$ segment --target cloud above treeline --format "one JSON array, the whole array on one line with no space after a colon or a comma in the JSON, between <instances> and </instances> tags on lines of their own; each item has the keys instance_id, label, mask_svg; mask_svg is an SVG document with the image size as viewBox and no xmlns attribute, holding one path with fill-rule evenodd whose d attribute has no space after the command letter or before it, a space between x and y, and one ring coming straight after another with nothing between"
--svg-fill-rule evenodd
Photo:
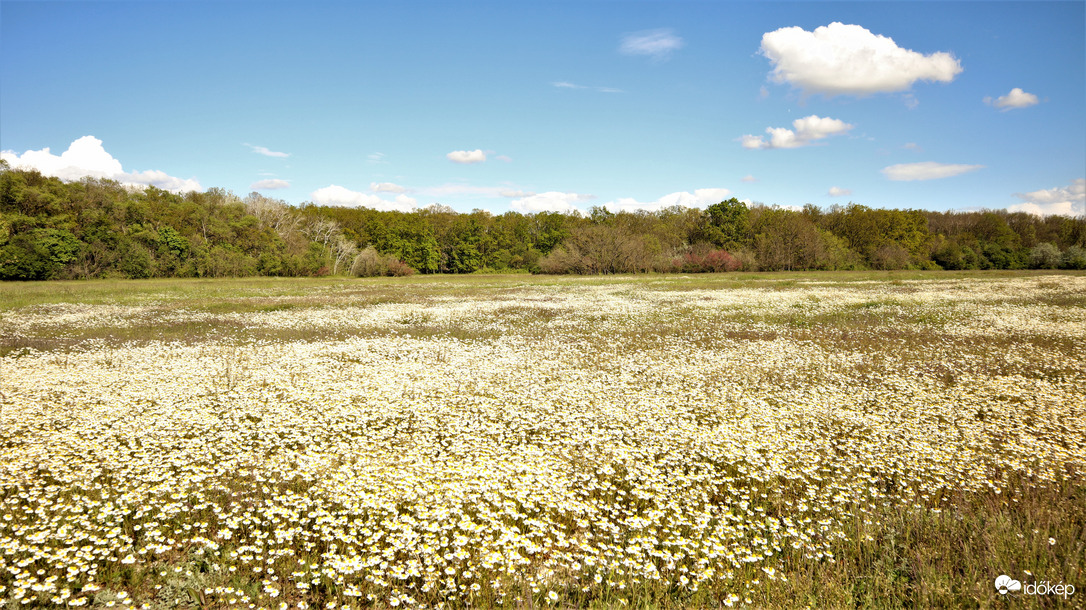
<instances>
[{"instance_id":1,"label":"cloud above treeline","mask_svg":"<svg viewBox=\"0 0 1086 610\"><path fill-rule=\"evenodd\" d=\"M606 203L601 206L612 212L629 211L656 211L671 207L678 206L690 208L702 208L728 199L733 193L727 188L702 188L691 192L683 191L670 193L650 202L640 202L633 198L620 198Z\"/></svg>"},{"instance_id":2,"label":"cloud above treeline","mask_svg":"<svg viewBox=\"0 0 1086 610\"><path fill-rule=\"evenodd\" d=\"M1042 216L1053 215L1082 216L1086 215L1086 178L1081 178L1072 181L1070 185L1063 187L1057 187L1024 193L1015 193L1014 196L1022 200L1022 203L1011 205L1007 209L1013 212L1026 212Z\"/></svg>"},{"instance_id":3,"label":"cloud above treeline","mask_svg":"<svg viewBox=\"0 0 1086 610\"><path fill-rule=\"evenodd\" d=\"M787 27L763 34L761 52L774 66L769 78L776 83L787 83L808 94L821 94L832 97L843 94L861 96L877 93L907 91L916 81L951 82L963 69L959 61L947 51L925 54L898 46L891 38L875 34L861 26L836 22L808 31L795 27Z\"/></svg>"},{"instance_id":4,"label":"cloud above treeline","mask_svg":"<svg viewBox=\"0 0 1086 610\"><path fill-rule=\"evenodd\" d=\"M353 207L365 207L385 211L396 211L409 212L417 208L417 199L399 193L392 201L374 194L355 191L333 184L313 191L310 195L310 199L316 204L328 206Z\"/></svg>"},{"instance_id":5,"label":"cloud above treeline","mask_svg":"<svg viewBox=\"0 0 1086 610\"><path fill-rule=\"evenodd\" d=\"M691 192L683 191L670 193L652 201L640 201L634 198L619 198L599 205L612 213L644 211L652 212L675 206L694 208L702 208L727 199L733 194L727 188L703 188ZM513 200L510 205L512 210L523 213L552 212L586 214L584 204L597 198L593 195L572 192L549 191L531 195Z\"/></svg>"},{"instance_id":6,"label":"cloud above treeline","mask_svg":"<svg viewBox=\"0 0 1086 610\"><path fill-rule=\"evenodd\" d=\"M0 155L12 168L37 170L43 175L71 181L88 177L114 180L124 185L144 187L151 186L173 192L203 191L203 186L194 178L185 179L171 176L160 170L150 170L129 172L124 170L120 161L116 159L103 148L102 141L90 134L74 140L61 155L54 155L48 147L38 150L30 150L18 155L13 151L1 151Z\"/></svg>"},{"instance_id":7,"label":"cloud above treeline","mask_svg":"<svg viewBox=\"0 0 1086 610\"><path fill-rule=\"evenodd\" d=\"M535 193L510 201L511 210L524 213L549 212L574 213L584 213L575 203L592 199L594 196L570 192L549 191L540 193Z\"/></svg>"}]
</instances>

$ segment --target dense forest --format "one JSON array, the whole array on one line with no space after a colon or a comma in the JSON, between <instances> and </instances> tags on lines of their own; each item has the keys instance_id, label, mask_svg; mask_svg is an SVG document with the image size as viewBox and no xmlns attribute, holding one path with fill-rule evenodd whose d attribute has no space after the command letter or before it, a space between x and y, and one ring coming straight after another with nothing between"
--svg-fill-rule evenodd
<instances>
[{"instance_id":1,"label":"dense forest","mask_svg":"<svg viewBox=\"0 0 1086 610\"><path fill-rule=\"evenodd\" d=\"M594 274L656 272L710 272L744 270L970 269L1086 268L1086 217L1041 216L997 210L966 213L876 209L854 204L823 209L809 205L798 211L756 204L749 206L733 198L702 210L676 207L653 212L615 213L596 207L587 216L549 212L492 214L481 210L461 214L439 204L408 213L304 204L298 207L254 193L242 199L222 189L177 194L154 188L130 188L113 181L92 179L68 182L0 164L0 280L100 278L348 275L405 275L415 273L521 272Z\"/></svg>"}]
</instances>

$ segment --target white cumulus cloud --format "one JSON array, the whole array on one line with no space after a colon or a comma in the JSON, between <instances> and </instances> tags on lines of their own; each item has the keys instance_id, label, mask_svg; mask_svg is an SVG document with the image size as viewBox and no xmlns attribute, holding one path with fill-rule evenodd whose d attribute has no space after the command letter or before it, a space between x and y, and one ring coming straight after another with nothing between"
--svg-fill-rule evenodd
<instances>
[{"instance_id":1,"label":"white cumulus cloud","mask_svg":"<svg viewBox=\"0 0 1086 610\"><path fill-rule=\"evenodd\" d=\"M692 193L684 191L671 193L649 202L642 202L632 198L621 198L606 203L602 206L613 212L627 211L629 212L641 210L648 211L656 211L675 206L694 208L702 208L728 199L732 194L730 190L725 188L705 188L696 190Z\"/></svg>"},{"instance_id":2,"label":"white cumulus cloud","mask_svg":"<svg viewBox=\"0 0 1086 610\"><path fill-rule=\"evenodd\" d=\"M71 181L86 177L110 179L128 185L144 187L151 186L174 192L203 191L197 179L184 179L171 176L160 170L125 172L120 161L114 158L103 148L101 140L89 135L74 140L66 150L58 156L51 153L50 148L26 151L20 155L10 151L1 151L0 156L13 168L35 169L44 175Z\"/></svg>"},{"instance_id":3,"label":"white cumulus cloud","mask_svg":"<svg viewBox=\"0 0 1086 610\"><path fill-rule=\"evenodd\" d=\"M1015 193L1014 196L1022 199L1023 203L1011 205L1007 209L1012 212L1027 212L1041 216L1051 215L1055 214L1068 216L1079 217L1086 215L1086 179L1081 178L1073 181L1071 185L1064 187L1057 187L1024 193Z\"/></svg>"},{"instance_id":4,"label":"white cumulus cloud","mask_svg":"<svg viewBox=\"0 0 1086 610\"><path fill-rule=\"evenodd\" d=\"M255 182L250 185L250 189L254 191L261 190L268 190L288 188L291 186L289 181L280 179L266 179Z\"/></svg>"},{"instance_id":5,"label":"white cumulus cloud","mask_svg":"<svg viewBox=\"0 0 1086 610\"><path fill-rule=\"evenodd\" d=\"M311 200L319 205L350 207L365 207L385 211L392 210L408 212L416 208L418 202L413 198L400 194L393 200L387 200L373 194L357 192L335 184L312 191L310 195Z\"/></svg>"},{"instance_id":6,"label":"white cumulus cloud","mask_svg":"<svg viewBox=\"0 0 1086 610\"><path fill-rule=\"evenodd\" d=\"M838 119L812 115L793 121L793 129L768 127L765 132L770 136L768 142L763 136L745 135L739 139L744 148L756 149L794 148L810 145L819 140L835 135L841 135L851 130L854 126Z\"/></svg>"},{"instance_id":7,"label":"white cumulus cloud","mask_svg":"<svg viewBox=\"0 0 1086 610\"><path fill-rule=\"evenodd\" d=\"M658 61L666 59L672 52L681 48L684 44L682 38L676 36L671 29L655 29L627 34L622 39L619 49L621 53L628 55L644 55Z\"/></svg>"},{"instance_id":8,"label":"white cumulus cloud","mask_svg":"<svg viewBox=\"0 0 1086 610\"><path fill-rule=\"evenodd\" d=\"M463 164L468 164L484 162L486 159L486 155L480 148L472 151L460 150L447 153L446 157L451 161Z\"/></svg>"},{"instance_id":9,"label":"white cumulus cloud","mask_svg":"<svg viewBox=\"0 0 1086 610\"><path fill-rule=\"evenodd\" d=\"M533 194L511 201L510 206L512 210L524 213L549 212L572 212L583 214L582 210L574 205L577 202L592 199L591 195L553 191Z\"/></svg>"},{"instance_id":10,"label":"white cumulus cloud","mask_svg":"<svg viewBox=\"0 0 1086 610\"><path fill-rule=\"evenodd\" d=\"M934 162L920 162L893 165L883 168L881 171L886 178L896 181L906 181L927 180L952 177L983 168L983 165L949 164Z\"/></svg>"},{"instance_id":11,"label":"white cumulus cloud","mask_svg":"<svg viewBox=\"0 0 1086 610\"><path fill-rule=\"evenodd\" d=\"M832 197L839 197L851 195L852 193L851 189L847 189L834 186L828 190L828 195Z\"/></svg>"},{"instance_id":12,"label":"white cumulus cloud","mask_svg":"<svg viewBox=\"0 0 1086 610\"><path fill-rule=\"evenodd\" d=\"M985 97L983 102L1005 111L1018 108L1023 108L1038 104L1039 100L1037 96L1026 92L1020 88L1013 88L1008 94L994 99L990 97Z\"/></svg>"},{"instance_id":13,"label":"white cumulus cloud","mask_svg":"<svg viewBox=\"0 0 1086 610\"><path fill-rule=\"evenodd\" d=\"M917 80L951 82L962 70L960 63L951 53L938 52L927 55L899 47L891 38L875 34L861 26L835 22L808 32L799 27L787 27L763 34L761 51L774 66L770 76L776 83L788 83L810 94L822 93L831 97L840 94L865 95L880 92L907 91Z\"/></svg>"},{"instance_id":14,"label":"white cumulus cloud","mask_svg":"<svg viewBox=\"0 0 1086 610\"><path fill-rule=\"evenodd\" d=\"M273 151L263 146L258 146L246 143L244 145L250 148L255 153L269 157L280 158L286 158L290 156L289 153Z\"/></svg>"}]
</instances>

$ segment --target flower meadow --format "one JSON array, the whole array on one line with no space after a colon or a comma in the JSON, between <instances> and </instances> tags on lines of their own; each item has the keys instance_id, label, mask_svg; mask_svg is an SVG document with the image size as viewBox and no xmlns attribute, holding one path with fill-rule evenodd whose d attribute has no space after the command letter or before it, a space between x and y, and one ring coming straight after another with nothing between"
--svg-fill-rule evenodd
<instances>
[{"instance_id":1,"label":"flower meadow","mask_svg":"<svg viewBox=\"0 0 1086 610\"><path fill-rule=\"evenodd\" d=\"M233 608L691 607L871 605L880 594L870 573L903 575L886 588L914 601L995 604L994 576L1048 568L1047 578L1083 585L1083 509L1060 508L1082 501L1086 448L1086 275L741 275L701 277L531 278L524 276L268 282L125 282L92 294L93 283L56 284L31 298L0 296L0 607ZM984 532L966 529L942 562L948 583L940 590L886 558L896 536L919 523L939 531L974 523L996 529L1013 542L997 556L965 557ZM1020 507L1039 498L1052 520ZM841 590L812 594L814 581L834 582Z\"/></svg>"}]
</instances>

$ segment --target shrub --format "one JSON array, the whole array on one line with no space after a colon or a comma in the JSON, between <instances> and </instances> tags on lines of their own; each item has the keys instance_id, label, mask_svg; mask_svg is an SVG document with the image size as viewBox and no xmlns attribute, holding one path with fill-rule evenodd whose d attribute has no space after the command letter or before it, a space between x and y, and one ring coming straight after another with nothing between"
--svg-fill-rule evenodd
<instances>
[{"instance_id":1,"label":"shrub","mask_svg":"<svg viewBox=\"0 0 1086 610\"><path fill-rule=\"evenodd\" d=\"M578 256L571 252L563 245L558 245L552 249L549 253L538 261L539 268L542 273L551 274L566 274L579 272L578 266L580 261Z\"/></svg>"},{"instance_id":2,"label":"shrub","mask_svg":"<svg viewBox=\"0 0 1086 610\"><path fill-rule=\"evenodd\" d=\"M350 272L353 276L362 277L391 276L411 276L416 270L394 256L380 254L373 246L369 246L360 252L353 261Z\"/></svg>"},{"instance_id":3,"label":"shrub","mask_svg":"<svg viewBox=\"0 0 1086 610\"><path fill-rule=\"evenodd\" d=\"M119 264L119 268L127 278L139 279L151 277L154 267L151 255L148 249L141 244L127 241L122 243L122 255Z\"/></svg>"},{"instance_id":4,"label":"shrub","mask_svg":"<svg viewBox=\"0 0 1086 610\"><path fill-rule=\"evenodd\" d=\"M1079 270L1086 269L1086 249L1076 246L1070 246L1063 254L1061 267L1065 269L1075 269Z\"/></svg>"},{"instance_id":5,"label":"shrub","mask_svg":"<svg viewBox=\"0 0 1086 610\"><path fill-rule=\"evenodd\" d=\"M398 259L392 258L388 263L387 268L388 270L387 275L397 277L410 276L415 273L415 269Z\"/></svg>"},{"instance_id":6,"label":"shrub","mask_svg":"<svg viewBox=\"0 0 1086 610\"><path fill-rule=\"evenodd\" d=\"M726 250L720 249L710 249L703 247L695 247L694 249L673 260L672 265L675 270L687 273L722 272L729 272L738 270L742 265L740 261Z\"/></svg>"},{"instance_id":7,"label":"shrub","mask_svg":"<svg viewBox=\"0 0 1086 610\"><path fill-rule=\"evenodd\" d=\"M883 245L876 250L872 257L872 262L875 268L883 270L900 270L908 267L911 259L910 253L898 243L889 243Z\"/></svg>"},{"instance_id":8,"label":"shrub","mask_svg":"<svg viewBox=\"0 0 1086 610\"><path fill-rule=\"evenodd\" d=\"M733 254L740 265L738 270L743 271L758 271L759 269L758 261L756 255L751 251L747 249L741 249Z\"/></svg>"},{"instance_id":9,"label":"shrub","mask_svg":"<svg viewBox=\"0 0 1086 610\"><path fill-rule=\"evenodd\" d=\"M1046 242L1038 245L1030 250L1029 261L1031 268L1040 269L1054 269L1060 266L1062 259L1060 251L1054 244Z\"/></svg>"},{"instance_id":10,"label":"shrub","mask_svg":"<svg viewBox=\"0 0 1086 610\"><path fill-rule=\"evenodd\" d=\"M561 274L570 273L587 274L641 273L653 269L656 265L654 250L643 236L627 234L617 227L601 224L575 228L564 243L556 247L538 263L544 273Z\"/></svg>"},{"instance_id":11,"label":"shrub","mask_svg":"<svg viewBox=\"0 0 1086 610\"><path fill-rule=\"evenodd\" d=\"M382 257L372 245L363 250L355 257L350 270L351 275L359 277L372 277L384 275L384 271L382 268Z\"/></svg>"},{"instance_id":12,"label":"shrub","mask_svg":"<svg viewBox=\"0 0 1086 610\"><path fill-rule=\"evenodd\" d=\"M952 240L945 240L937 245L932 255L933 260L942 268L948 270L959 270L978 269L981 265L981 259L972 248Z\"/></svg>"}]
</instances>

